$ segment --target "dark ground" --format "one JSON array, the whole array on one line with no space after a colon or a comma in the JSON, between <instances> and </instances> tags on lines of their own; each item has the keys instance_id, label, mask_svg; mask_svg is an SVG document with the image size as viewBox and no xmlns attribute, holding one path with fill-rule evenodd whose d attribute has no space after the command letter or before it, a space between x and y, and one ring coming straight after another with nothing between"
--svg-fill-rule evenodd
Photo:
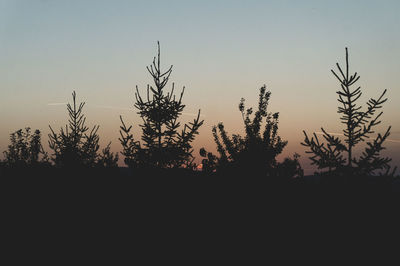
<instances>
[{"instance_id":1,"label":"dark ground","mask_svg":"<svg viewBox=\"0 0 400 266\"><path fill-rule=\"evenodd\" d=\"M323 177L307 176L303 178L293 179L262 177L256 173L239 173L211 174L182 170L159 170L133 171L126 168L112 169L52 169L15 169L7 173L3 172L0 180L1 194L3 198L3 203L28 205L37 201L43 206L49 205L58 208L63 204L78 204L76 208L83 208L83 203L95 206L111 206L117 209L123 206L129 209L133 206L147 206L159 207L178 206L192 208L197 205L209 205L208 209L217 208L218 204L223 204L227 207L231 206L243 206L247 209L255 208L261 210L266 205L284 205L293 206L303 204L307 206L316 206L320 204L345 204L349 202L364 204L388 200L392 202L400 195L400 183L398 179L379 177L333 177L329 178Z\"/></svg>"},{"instance_id":2,"label":"dark ground","mask_svg":"<svg viewBox=\"0 0 400 266\"><path fill-rule=\"evenodd\" d=\"M127 168L114 171L96 170L55 170L39 171L31 170L15 171L0 178L1 212L3 239L7 239L7 247L37 247L42 250L34 255L49 259L48 253L60 254L55 262L69 258L68 253L105 257L108 253L100 254L96 250L110 250L118 246L118 252L135 254L155 250L164 250L156 254L150 252L147 258L149 263L162 254L164 261L180 261L186 264L196 261L210 262L204 255L215 254L227 258L236 258L244 263L251 261L253 257L245 257L240 260L238 250L244 251L249 249L254 255L273 250L268 246L273 244L275 249L305 249L314 254L320 249L327 251L326 243L340 242L338 249L351 248L354 243L378 237L381 242L393 237L393 228L397 225L399 209L399 187L391 182L371 180L362 183L316 182L309 177L295 181L270 180L250 175L208 176L199 172L175 171L130 172ZM220 258L216 264L223 264L225 260ZM118 258L112 257L109 261L115 263Z\"/></svg>"}]
</instances>

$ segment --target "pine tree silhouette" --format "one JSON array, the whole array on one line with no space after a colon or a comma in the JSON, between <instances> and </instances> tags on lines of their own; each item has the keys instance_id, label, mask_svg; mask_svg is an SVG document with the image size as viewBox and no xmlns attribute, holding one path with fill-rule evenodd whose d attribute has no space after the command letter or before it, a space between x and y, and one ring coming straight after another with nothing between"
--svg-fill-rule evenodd
<instances>
[{"instance_id":1,"label":"pine tree silhouette","mask_svg":"<svg viewBox=\"0 0 400 266\"><path fill-rule=\"evenodd\" d=\"M390 134L390 125L383 135L379 133L374 140L366 142L367 146L358 159L354 157L353 151L356 145L365 141L374 133L373 128L377 125L381 123L380 118L383 112L376 113L388 99L384 97L386 91L385 89L378 99L371 98L367 103L366 111L362 111L362 106L357 104L357 100L362 96L361 87L353 89L353 85L358 81L360 77L356 71L353 75L349 75L349 69L348 50L346 47L346 67L344 72L338 63L336 63L339 75L334 70L330 70L340 83L341 90L337 91L339 104L338 113L342 115L340 121L347 126L343 130L343 134L345 139L344 143L340 138L334 136L323 128L321 128L326 143L320 142L315 132L310 139L304 130L305 140L302 144L310 149L305 152L312 154L310 157L312 164L317 166L319 170L328 168L328 173L351 175L369 175L373 174L378 170L387 170L387 174L389 174L390 167L388 163L392 160L387 157L381 157L380 153L384 148L382 145ZM391 174L394 174L395 168Z\"/></svg>"},{"instance_id":2,"label":"pine tree silhouette","mask_svg":"<svg viewBox=\"0 0 400 266\"><path fill-rule=\"evenodd\" d=\"M134 105L143 121L141 142L135 141L131 130L132 126L127 127L121 116L120 141L123 147L122 153L125 157L125 162L128 166L136 168L174 168L187 167L191 168L195 167L192 154L193 150L191 144L198 133L198 130L203 123L200 119L200 109L196 118L191 122L184 124L183 129L179 130L181 124L177 120L181 116L185 106L182 101L185 88L184 86L178 98L174 94L174 82L171 91L166 92L165 88L172 72L172 64L166 72L161 72L160 61L160 46L158 41L158 52L157 57L154 57L152 64L147 69L154 81L154 87L148 84L146 98L142 98L140 94L137 85L135 94L136 102Z\"/></svg>"},{"instance_id":3,"label":"pine tree silhouette","mask_svg":"<svg viewBox=\"0 0 400 266\"><path fill-rule=\"evenodd\" d=\"M25 167L37 166L40 164L48 164L48 156L46 152L45 152L41 143L41 133L39 130L35 130L32 134L30 127L26 127L25 130L20 129L10 134L10 145L8 145L8 149L4 152L5 158L3 164L7 167L14 167L12 168Z\"/></svg>"},{"instance_id":4,"label":"pine tree silhouette","mask_svg":"<svg viewBox=\"0 0 400 266\"><path fill-rule=\"evenodd\" d=\"M213 127L212 131L214 140L217 146L219 157L207 152L204 148L200 150L200 155L207 158L202 160L203 169L208 172L216 170L219 171L245 171L270 176L284 175L291 176L302 176L303 172L297 159L297 154L294 159L286 158L285 165L290 165L289 161L295 165L294 170L290 173L282 170L276 158L282 151L287 144L287 141L282 140L278 133L278 126L279 112L273 113L267 111L271 92L266 90L265 85L260 88L258 108L251 119L253 112L252 108L245 109L245 100L242 98L239 104L239 109L242 115L246 134L243 138L240 134L235 134L229 137L222 122ZM264 133L261 131L265 119Z\"/></svg>"},{"instance_id":5,"label":"pine tree silhouette","mask_svg":"<svg viewBox=\"0 0 400 266\"><path fill-rule=\"evenodd\" d=\"M52 159L56 167L66 167L70 168L81 167L93 167L98 164L99 156L101 160L100 165L110 161L111 166L115 166L115 163L118 159L117 155L110 153L109 148L104 150L102 156L98 155L99 145L99 136L97 133L99 126L97 125L93 126L91 130L85 125L86 119L83 113L84 101L77 106L76 99L76 92L72 92L73 104L67 104L68 115L69 115L68 125L61 129L59 134L55 133L51 126L49 126L51 131L49 135L49 147L54 151Z\"/></svg>"}]
</instances>

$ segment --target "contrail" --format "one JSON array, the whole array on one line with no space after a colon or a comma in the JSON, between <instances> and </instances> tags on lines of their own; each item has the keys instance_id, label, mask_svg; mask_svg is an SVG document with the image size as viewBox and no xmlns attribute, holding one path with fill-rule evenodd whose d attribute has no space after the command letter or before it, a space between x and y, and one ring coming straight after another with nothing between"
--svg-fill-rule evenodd
<instances>
[{"instance_id":1,"label":"contrail","mask_svg":"<svg viewBox=\"0 0 400 266\"><path fill-rule=\"evenodd\" d=\"M133 108L122 107L108 106L97 105L93 105L94 107L99 108L109 109L120 110L133 110ZM197 117L198 114L196 113L184 113L186 112L182 113L182 115L188 116L192 116ZM200 114L200 117L205 117L205 115Z\"/></svg>"},{"instance_id":2,"label":"contrail","mask_svg":"<svg viewBox=\"0 0 400 266\"><path fill-rule=\"evenodd\" d=\"M120 110L124 110L124 111L128 110L133 110L133 108L123 107L109 106L97 105L93 105L93 104L90 106L97 108L107 109ZM54 106L65 105L68 103L49 103L46 105L50 106ZM196 113L182 113L182 115L189 116L197 117L198 114ZM200 117L205 117L205 115L201 114L200 113Z\"/></svg>"},{"instance_id":3,"label":"contrail","mask_svg":"<svg viewBox=\"0 0 400 266\"><path fill-rule=\"evenodd\" d=\"M338 136L343 136L345 135L341 133L327 132L328 134ZM391 142L396 143L400 143L400 140L388 139L385 140ZM321 135L325 134L322 132L315 132L315 134Z\"/></svg>"},{"instance_id":4,"label":"contrail","mask_svg":"<svg viewBox=\"0 0 400 266\"><path fill-rule=\"evenodd\" d=\"M333 135L339 136L343 136L343 134L339 133L327 132L328 134ZM321 135L325 135L324 134L323 132L315 132L315 134Z\"/></svg>"},{"instance_id":5,"label":"contrail","mask_svg":"<svg viewBox=\"0 0 400 266\"><path fill-rule=\"evenodd\" d=\"M108 109L125 110L131 110L131 108L116 107L112 106L95 105L91 105L92 107ZM66 102L64 103L49 103L46 105L50 106L54 106L67 105L68 103Z\"/></svg>"},{"instance_id":6,"label":"contrail","mask_svg":"<svg viewBox=\"0 0 400 266\"><path fill-rule=\"evenodd\" d=\"M64 102L66 103L49 103L46 105L51 106L65 105L69 104L68 103Z\"/></svg>"},{"instance_id":7,"label":"contrail","mask_svg":"<svg viewBox=\"0 0 400 266\"><path fill-rule=\"evenodd\" d=\"M97 108L109 109L118 110L132 110L132 108L122 107L109 106L97 105L91 105Z\"/></svg>"},{"instance_id":8,"label":"contrail","mask_svg":"<svg viewBox=\"0 0 400 266\"><path fill-rule=\"evenodd\" d=\"M198 113L182 113L182 115L190 116L197 117ZM201 114L200 113L200 117L205 117L205 115Z\"/></svg>"}]
</instances>

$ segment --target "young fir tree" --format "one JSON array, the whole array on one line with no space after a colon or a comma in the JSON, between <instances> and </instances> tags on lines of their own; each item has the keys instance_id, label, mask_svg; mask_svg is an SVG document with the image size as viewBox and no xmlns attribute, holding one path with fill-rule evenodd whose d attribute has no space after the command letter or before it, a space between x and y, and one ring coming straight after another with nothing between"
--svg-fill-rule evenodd
<instances>
[{"instance_id":1,"label":"young fir tree","mask_svg":"<svg viewBox=\"0 0 400 266\"><path fill-rule=\"evenodd\" d=\"M111 166L115 166L118 157L110 152L107 148L103 150L103 154L98 155L99 145L99 136L97 133L99 126L95 124L91 130L85 125L86 119L82 111L85 103L80 103L77 107L75 90L72 94L73 100L73 104L67 104L68 115L69 115L68 125L61 129L59 134L55 133L53 129L49 125L51 132L49 135L49 146L54 152L52 159L56 166L61 167L93 167L110 162Z\"/></svg>"},{"instance_id":2,"label":"young fir tree","mask_svg":"<svg viewBox=\"0 0 400 266\"><path fill-rule=\"evenodd\" d=\"M266 85L260 88L258 108L251 119L253 112L252 108L245 109L244 99L242 98L239 105L239 109L242 115L246 134L244 137L238 134L235 134L229 137L222 122L213 127L212 131L219 155L218 157L206 151L204 148L200 150L200 155L207 158L202 160L203 170L210 172L215 170L220 171L243 171L276 177L277 176L283 176L287 177L302 176L303 172L298 161L298 154L294 159L286 158L283 164L277 162L276 158L283 150L287 143L278 134L278 126L279 112L273 113L267 111L271 92L266 91ZM261 130L265 119L264 131Z\"/></svg>"},{"instance_id":3,"label":"young fir tree","mask_svg":"<svg viewBox=\"0 0 400 266\"><path fill-rule=\"evenodd\" d=\"M5 158L3 164L8 167L28 167L41 165L48 164L48 156L46 152L45 152L41 143L41 132L38 130L36 130L32 133L30 128L28 127L24 130L20 129L10 134L10 145L8 145L8 149L4 152Z\"/></svg>"},{"instance_id":4,"label":"young fir tree","mask_svg":"<svg viewBox=\"0 0 400 266\"><path fill-rule=\"evenodd\" d=\"M367 146L358 159L354 155L355 147L359 144L366 141L374 132L374 127L381 123L380 118L383 112L377 112L387 100L384 96L386 92L385 89L378 99L371 98L367 103L367 107L364 111L357 101L362 96L361 87L353 86L360 78L356 71L353 75L350 75L348 55L348 51L346 47L346 66L344 72L338 63L336 65L339 72L331 71L340 83L341 89L337 91L339 104L338 111L341 116L340 120L346 127L343 129L344 141L321 128L326 143L321 142L315 133L310 139L304 130L305 139L302 144L310 149L305 152L313 155L310 158L313 164L320 169L328 169L328 173L351 175L370 175L379 170L386 169L388 174L390 158L380 156L380 152L384 149L383 144L389 135L391 127L389 126L384 135L378 134L373 140L366 142Z\"/></svg>"},{"instance_id":5,"label":"young fir tree","mask_svg":"<svg viewBox=\"0 0 400 266\"><path fill-rule=\"evenodd\" d=\"M154 86L148 85L145 99L142 97L137 86L135 95L136 101L134 105L143 121L141 125L142 131L142 142L134 140L131 130L132 126L127 127L122 118L120 117L122 124L120 132L121 136L120 141L123 147L122 153L125 157L125 161L128 166L138 168L167 168L194 167L192 154L193 150L191 144L198 133L198 130L203 123L200 119L200 109L194 121L184 125L180 130L181 123L177 120L181 116L185 106L182 102L185 86L178 97L174 95L174 82L169 92L166 91L166 87L172 72L172 64L166 72L161 71L160 60L160 46L158 42L158 52L157 57L154 57L152 64L147 69L154 81Z\"/></svg>"}]
</instances>

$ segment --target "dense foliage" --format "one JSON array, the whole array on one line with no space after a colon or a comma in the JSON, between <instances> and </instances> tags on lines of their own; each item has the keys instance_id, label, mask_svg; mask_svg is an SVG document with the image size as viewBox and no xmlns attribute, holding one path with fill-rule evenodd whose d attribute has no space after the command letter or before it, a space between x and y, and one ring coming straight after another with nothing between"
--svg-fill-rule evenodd
<instances>
[{"instance_id":1,"label":"dense foliage","mask_svg":"<svg viewBox=\"0 0 400 266\"><path fill-rule=\"evenodd\" d=\"M204 157L202 164L205 171L249 171L256 172L263 176L275 176L284 175L287 177L302 176L303 172L298 161L298 154L292 159L286 158L283 164L277 162L276 157L281 154L284 148L288 144L278 134L278 126L279 112L272 113L267 111L271 92L266 90L265 85L260 88L258 107L252 118L253 108L245 109L245 100L242 98L239 104L239 110L242 116L246 135L234 134L230 137L226 131L222 122L213 127L212 131L219 155L219 157L212 154L201 148L200 155Z\"/></svg>"},{"instance_id":2,"label":"dense foliage","mask_svg":"<svg viewBox=\"0 0 400 266\"><path fill-rule=\"evenodd\" d=\"M28 127L24 130L20 129L10 134L10 145L8 145L8 149L4 152L5 158L3 164L7 167L26 167L37 166L42 164L48 164L48 156L46 152L45 152L41 143L41 132L38 130L36 130L32 133L30 128Z\"/></svg>"}]
</instances>

